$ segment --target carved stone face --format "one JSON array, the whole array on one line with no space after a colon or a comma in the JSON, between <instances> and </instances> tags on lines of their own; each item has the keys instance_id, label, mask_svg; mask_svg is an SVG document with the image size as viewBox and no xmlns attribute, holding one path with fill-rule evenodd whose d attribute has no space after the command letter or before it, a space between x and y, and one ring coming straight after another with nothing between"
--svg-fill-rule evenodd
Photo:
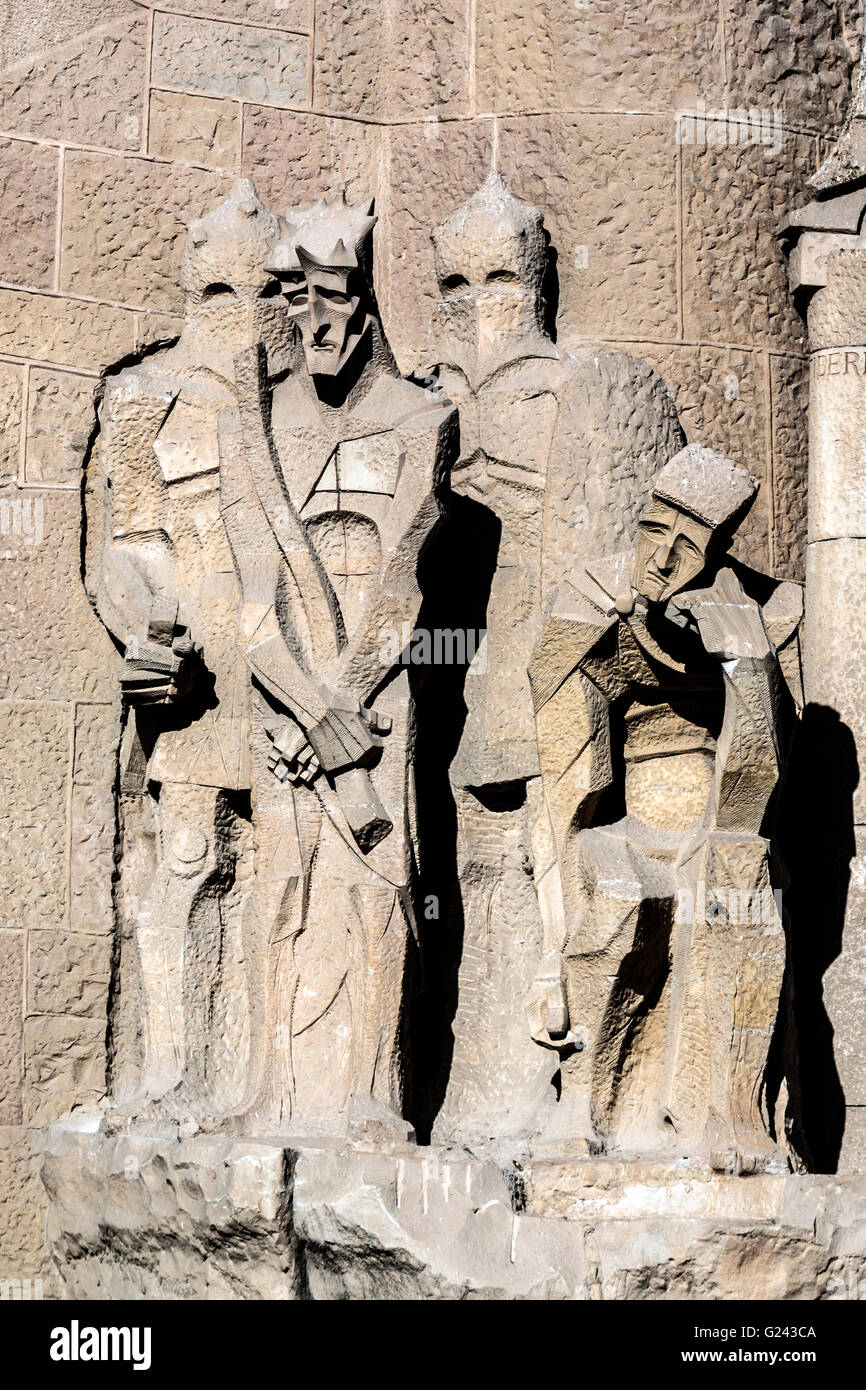
<instances>
[{"instance_id":1,"label":"carved stone face","mask_svg":"<svg viewBox=\"0 0 866 1390\"><path fill-rule=\"evenodd\" d=\"M498 336L540 331L540 284L543 267L527 255L527 248L519 236L512 235L509 229L500 229L499 234L488 238L484 243L463 245L461 258L453 257L449 266L441 252L437 259L441 297L438 316L452 333L484 350L485 345Z\"/></svg>"},{"instance_id":2,"label":"carved stone face","mask_svg":"<svg viewBox=\"0 0 866 1390\"><path fill-rule=\"evenodd\" d=\"M707 549L713 534L711 527L672 505L654 497L642 516L637 529L632 588L651 603L663 603L690 584L705 567Z\"/></svg>"},{"instance_id":3,"label":"carved stone face","mask_svg":"<svg viewBox=\"0 0 866 1390\"><path fill-rule=\"evenodd\" d=\"M280 283L273 277L262 274L251 282L233 274L229 280L214 280L187 297L186 316L200 337L223 345L234 354L261 341L270 346L271 340L285 333L284 312L280 296Z\"/></svg>"},{"instance_id":4,"label":"carved stone face","mask_svg":"<svg viewBox=\"0 0 866 1390\"><path fill-rule=\"evenodd\" d=\"M334 376L340 372L360 342L364 320L364 290L359 270L317 266L308 264L301 270L284 273L284 292L291 316L300 332L308 368L312 375Z\"/></svg>"}]
</instances>

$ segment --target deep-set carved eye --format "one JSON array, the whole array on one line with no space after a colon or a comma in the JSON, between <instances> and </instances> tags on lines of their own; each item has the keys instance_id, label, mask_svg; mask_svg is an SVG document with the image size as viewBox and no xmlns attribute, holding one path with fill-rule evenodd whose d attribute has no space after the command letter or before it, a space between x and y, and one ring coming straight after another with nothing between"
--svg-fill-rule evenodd
<instances>
[{"instance_id":1,"label":"deep-set carved eye","mask_svg":"<svg viewBox=\"0 0 866 1390\"><path fill-rule=\"evenodd\" d=\"M317 291L318 296L336 305L344 305L350 302L350 296L342 292L324 287L319 287Z\"/></svg>"},{"instance_id":2,"label":"deep-set carved eye","mask_svg":"<svg viewBox=\"0 0 866 1390\"><path fill-rule=\"evenodd\" d=\"M463 276L458 274L454 274L443 279L442 283L443 289L450 290L455 290L468 286L468 280Z\"/></svg>"},{"instance_id":3,"label":"deep-set carved eye","mask_svg":"<svg viewBox=\"0 0 866 1390\"><path fill-rule=\"evenodd\" d=\"M519 277L513 272L506 269L497 269L487 274L486 279L486 284L499 283L514 284L519 283Z\"/></svg>"},{"instance_id":4,"label":"deep-set carved eye","mask_svg":"<svg viewBox=\"0 0 866 1390\"><path fill-rule=\"evenodd\" d=\"M268 282L259 293L259 298L277 298L281 293L281 286L278 280L273 279Z\"/></svg>"},{"instance_id":5,"label":"deep-set carved eye","mask_svg":"<svg viewBox=\"0 0 866 1390\"><path fill-rule=\"evenodd\" d=\"M212 300L222 298L235 297L235 291L227 284L220 282L207 285L202 292L202 300Z\"/></svg>"}]
</instances>

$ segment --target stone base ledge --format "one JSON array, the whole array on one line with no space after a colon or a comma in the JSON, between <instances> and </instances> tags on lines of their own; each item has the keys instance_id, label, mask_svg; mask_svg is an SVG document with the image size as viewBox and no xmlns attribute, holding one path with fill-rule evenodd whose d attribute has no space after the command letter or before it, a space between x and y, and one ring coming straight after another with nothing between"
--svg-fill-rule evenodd
<instances>
[{"instance_id":1,"label":"stone base ledge","mask_svg":"<svg viewBox=\"0 0 866 1390\"><path fill-rule=\"evenodd\" d=\"M299 1148L285 1142L198 1137L178 1141L56 1130L45 1151L42 1173L49 1199L48 1233L62 1297L81 1299L629 1299L633 1298L788 1299L866 1298L866 1180L803 1175L730 1177L680 1165L586 1159L558 1162L483 1157L455 1149L368 1151L355 1147Z\"/></svg>"}]
</instances>

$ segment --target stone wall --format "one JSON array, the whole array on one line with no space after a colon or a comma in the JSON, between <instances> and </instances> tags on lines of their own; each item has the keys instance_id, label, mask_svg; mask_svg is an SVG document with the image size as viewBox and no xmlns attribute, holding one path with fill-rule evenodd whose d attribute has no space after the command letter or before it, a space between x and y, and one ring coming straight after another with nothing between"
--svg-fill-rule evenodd
<instances>
[{"instance_id":1,"label":"stone wall","mask_svg":"<svg viewBox=\"0 0 866 1390\"><path fill-rule=\"evenodd\" d=\"M81 582L80 470L93 422L93 391L104 368L176 332L181 228L220 199L240 171L275 208L338 190L377 197L378 283L385 324L406 371L434 359L431 314L435 291L429 231L498 166L516 195L542 206L557 256L559 341L617 344L652 361L675 391L688 435L748 463L765 482L749 536L754 563L800 578L805 512L804 330L791 305L775 232L836 130L847 104L859 24L857 0L649 0L645 7L614 0L432 0L188 0L183 12L124 0L0 0L0 364L4 653L0 676L0 874L0 1126L0 1279L47 1275L41 1244L40 1129L71 1113L93 1111L104 1088L111 947L112 787L117 730L117 656L86 601ZM683 111L709 115L722 107L746 109L751 143L733 145L733 127L710 120L707 139Z\"/></svg>"}]
</instances>

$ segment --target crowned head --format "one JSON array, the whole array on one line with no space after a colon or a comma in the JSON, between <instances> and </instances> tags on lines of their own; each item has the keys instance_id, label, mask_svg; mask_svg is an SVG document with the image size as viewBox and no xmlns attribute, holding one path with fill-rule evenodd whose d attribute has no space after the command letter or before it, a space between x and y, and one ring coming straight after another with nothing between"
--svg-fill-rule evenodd
<instances>
[{"instance_id":1,"label":"crowned head","mask_svg":"<svg viewBox=\"0 0 866 1390\"><path fill-rule=\"evenodd\" d=\"M352 207L343 192L333 200L321 199L309 208L289 208L281 222L281 232L268 261L268 269L280 279L289 309L300 333L309 369L313 375L335 376L340 372L361 341L368 316L375 305L372 282L371 234L376 222L372 198Z\"/></svg>"}]
</instances>

